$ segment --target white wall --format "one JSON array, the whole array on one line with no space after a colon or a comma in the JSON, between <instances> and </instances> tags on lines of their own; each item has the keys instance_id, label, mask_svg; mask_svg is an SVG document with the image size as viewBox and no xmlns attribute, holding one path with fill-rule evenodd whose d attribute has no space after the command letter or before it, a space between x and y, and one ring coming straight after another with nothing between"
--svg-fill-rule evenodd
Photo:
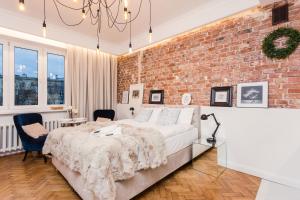
<instances>
[{"instance_id":1,"label":"white wall","mask_svg":"<svg viewBox=\"0 0 300 200\"><path fill-rule=\"evenodd\" d=\"M137 104L117 104L116 119L120 120L121 119L126 119L133 118L139 111L141 107L141 105ZM131 114L130 107L134 107L135 111L134 109L134 113L135 115L134 116Z\"/></svg>"},{"instance_id":2,"label":"white wall","mask_svg":"<svg viewBox=\"0 0 300 200\"><path fill-rule=\"evenodd\" d=\"M261 177L268 180L300 188L300 161L299 157L300 153L300 109L268 109L246 108L229 108L207 107L201 107L201 113L214 113L221 124L218 134L219 137L225 137L227 142L227 159L228 167L243 172ZM211 133L215 126L213 121L201 121L201 134L205 135Z\"/></svg>"},{"instance_id":3,"label":"white wall","mask_svg":"<svg viewBox=\"0 0 300 200\"><path fill-rule=\"evenodd\" d=\"M295 187L300 188L300 161L299 157L300 153L300 109L281 109L277 108L273 109L242 108L201 107L201 114L215 113L216 117L221 123L217 136L219 138L225 138L227 145L227 166L232 169L254 175L265 179ZM210 119L206 121L201 121L201 136L206 137L212 133L215 127L214 121ZM117 113L118 119L130 118L129 104L119 104L117 107ZM135 109L138 111L140 106L135 105Z\"/></svg>"}]
</instances>

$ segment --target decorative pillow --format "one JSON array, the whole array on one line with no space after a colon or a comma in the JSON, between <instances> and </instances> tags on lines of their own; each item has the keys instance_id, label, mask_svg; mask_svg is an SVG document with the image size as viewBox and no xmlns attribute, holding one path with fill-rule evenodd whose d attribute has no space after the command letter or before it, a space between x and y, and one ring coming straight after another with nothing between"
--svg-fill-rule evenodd
<instances>
[{"instance_id":1,"label":"decorative pillow","mask_svg":"<svg viewBox=\"0 0 300 200\"><path fill-rule=\"evenodd\" d=\"M194 108L185 108L181 109L181 111L177 121L177 124L186 124L190 125L192 121L194 110Z\"/></svg>"},{"instance_id":2,"label":"decorative pillow","mask_svg":"<svg viewBox=\"0 0 300 200\"><path fill-rule=\"evenodd\" d=\"M153 108L153 111L151 116L149 120L149 122L154 123L156 123L160 114L162 110L162 108Z\"/></svg>"},{"instance_id":3,"label":"decorative pillow","mask_svg":"<svg viewBox=\"0 0 300 200\"><path fill-rule=\"evenodd\" d=\"M48 133L48 131L39 123L35 123L33 124L22 126L23 129L26 134L36 139L41 136L49 134Z\"/></svg>"},{"instance_id":4,"label":"decorative pillow","mask_svg":"<svg viewBox=\"0 0 300 200\"><path fill-rule=\"evenodd\" d=\"M180 109L174 109L166 108L162 110L158 118L157 124L165 126L166 125L171 125L176 124L177 121L180 113Z\"/></svg>"},{"instance_id":5,"label":"decorative pillow","mask_svg":"<svg viewBox=\"0 0 300 200\"><path fill-rule=\"evenodd\" d=\"M98 117L96 121L99 122L108 122L112 120L108 118Z\"/></svg>"},{"instance_id":6,"label":"decorative pillow","mask_svg":"<svg viewBox=\"0 0 300 200\"><path fill-rule=\"evenodd\" d=\"M136 121L141 122L147 122L150 118L153 111L152 109L142 109L135 118Z\"/></svg>"}]
</instances>

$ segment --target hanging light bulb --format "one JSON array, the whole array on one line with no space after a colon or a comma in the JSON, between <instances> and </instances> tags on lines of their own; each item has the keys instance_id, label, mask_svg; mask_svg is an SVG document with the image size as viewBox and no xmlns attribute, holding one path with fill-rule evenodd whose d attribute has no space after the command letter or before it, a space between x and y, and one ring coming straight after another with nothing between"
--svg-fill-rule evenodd
<instances>
[{"instance_id":1,"label":"hanging light bulb","mask_svg":"<svg viewBox=\"0 0 300 200\"><path fill-rule=\"evenodd\" d=\"M128 0L124 0L124 17L127 22L128 16Z\"/></svg>"},{"instance_id":2,"label":"hanging light bulb","mask_svg":"<svg viewBox=\"0 0 300 200\"><path fill-rule=\"evenodd\" d=\"M42 27L42 31L44 39L46 36L46 22L44 20Z\"/></svg>"},{"instance_id":3,"label":"hanging light bulb","mask_svg":"<svg viewBox=\"0 0 300 200\"><path fill-rule=\"evenodd\" d=\"M97 48L96 52L99 53L100 49L99 48L99 44L97 44Z\"/></svg>"},{"instance_id":4,"label":"hanging light bulb","mask_svg":"<svg viewBox=\"0 0 300 200\"><path fill-rule=\"evenodd\" d=\"M20 11L24 11L25 9L25 4L24 0L19 0L19 9Z\"/></svg>"},{"instance_id":5,"label":"hanging light bulb","mask_svg":"<svg viewBox=\"0 0 300 200\"><path fill-rule=\"evenodd\" d=\"M73 2L77 3L79 1L77 0L73 0Z\"/></svg>"},{"instance_id":6,"label":"hanging light bulb","mask_svg":"<svg viewBox=\"0 0 300 200\"><path fill-rule=\"evenodd\" d=\"M124 18L127 22L128 18L128 12L127 7L124 7Z\"/></svg>"},{"instance_id":7,"label":"hanging light bulb","mask_svg":"<svg viewBox=\"0 0 300 200\"><path fill-rule=\"evenodd\" d=\"M82 9L82 18L85 19L86 17L86 13L84 9Z\"/></svg>"},{"instance_id":8,"label":"hanging light bulb","mask_svg":"<svg viewBox=\"0 0 300 200\"><path fill-rule=\"evenodd\" d=\"M129 53L132 53L132 45L130 41L129 46Z\"/></svg>"},{"instance_id":9,"label":"hanging light bulb","mask_svg":"<svg viewBox=\"0 0 300 200\"><path fill-rule=\"evenodd\" d=\"M128 5L128 0L124 0L124 7L126 7L127 9Z\"/></svg>"},{"instance_id":10,"label":"hanging light bulb","mask_svg":"<svg viewBox=\"0 0 300 200\"><path fill-rule=\"evenodd\" d=\"M152 27L150 25L149 34L149 43L152 43Z\"/></svg>"}]
</instances>

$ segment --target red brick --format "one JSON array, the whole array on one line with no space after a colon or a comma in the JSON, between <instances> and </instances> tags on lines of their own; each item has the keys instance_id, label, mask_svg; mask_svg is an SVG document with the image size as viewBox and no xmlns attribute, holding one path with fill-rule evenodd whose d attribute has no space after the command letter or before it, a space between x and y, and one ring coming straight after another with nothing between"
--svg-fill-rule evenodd
<instances>
[{"instance_id":1,"label":"red brick","mask_svg":"<svg viewBox=\"0 0 300 200\"><path fill-rule=\"evenodd\" d=\"M287 59L283 60L269 59L262 52L261 47L264 37L274 30L279 27L284 27L288 24L282 24L272 27L270 14L272 6L267 6L255 10L246 17L241 14L234 16L219 23L197 29L191 32L172 38L166 42L161 43L139 52L130 55L120 56L118 59L118 102L121 102L122 91L129 89L130 84L137 83L139 77L145 88L144 97L144 103L148 103L150 89L156 88L165 90L165 102L173 104L181 104L181 95L186 92L192 93L192 103L200 105L209 105L211 87L216 86L235 85L243 82L264 81L268 81L270 86L269 105L271 107L300 108L300 47ZM300 4L296 4L290 3L291 16L289 26L294 28L300 30ZM143 52L142 63L142 71L138 75L138 54ZM236 103L236 87L234 90L234 106ZM224 82L225 78L229 82Z\"/></svg>"}]
</instances>

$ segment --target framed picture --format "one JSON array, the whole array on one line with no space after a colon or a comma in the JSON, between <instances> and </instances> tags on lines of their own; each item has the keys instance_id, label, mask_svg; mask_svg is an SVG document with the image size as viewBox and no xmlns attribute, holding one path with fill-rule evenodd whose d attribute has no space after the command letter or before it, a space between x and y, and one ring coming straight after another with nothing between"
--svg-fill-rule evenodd
<instances>
[{"instance_id":1,"label":"framed picture","mask_svg":"<svg viewBox=\"0 0 300 200\"><path fill-rule=\"evenodd\" d=\"M128 102L129 92L127 91L123 91L122 98L122 104L128 104Z\"/></svg>"},{"instance_id":2,"label":"framed picture","mask_svg":"<svg viewBox=\"0 0 300 200\"><path fill-rule=\"evenodd\" d=\"M130 85L130 91L129 100L130 104L142 104L143 102L143 84L132 84L134 85Z\"/></svg>"},{"instance_id":3,"label":"framed picture","mask_svg":"<svg viewBox=\"0 0 300 200\"><path fill-rule=\"evenodd\" d=\"M150 93L149 100L149 104L163 104L164 102L164 90L151 90Z\"/></svg>"},{"instance_id":4,"label":"framed picture","mask_svg":"<svg viewBox=\"0 0 300 200\"><path fill-rule=\"evenodd\" d=\"M228 107L232 107L232 94L233 88L231 86L227 86L225 87L215 87L211 88L211 98L210 105L213 106Z\"/></svg>"},{"instance_id":5,"label":"framed picture","mask_svg":"<svg viewBox=\"0 0 300 200\"><path fill-rule=\"evenodd\" d=\"M255 82L253 83L246 83L238 84L237 87L237 107L248 107L267 108L268 106L268 82Z\"/></svg>"}]
</instances>

